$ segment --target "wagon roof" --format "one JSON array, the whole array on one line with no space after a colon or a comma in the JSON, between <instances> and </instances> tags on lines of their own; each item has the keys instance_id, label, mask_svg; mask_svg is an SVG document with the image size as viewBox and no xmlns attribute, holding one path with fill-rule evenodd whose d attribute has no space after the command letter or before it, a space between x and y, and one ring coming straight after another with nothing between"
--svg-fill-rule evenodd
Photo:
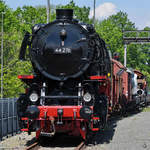
<instances>
[{"instance_id":1,"label":"wagon roof","mask_svg":"<svg viewBox=\"0 0 150 150\"><path fill-rule=\"evenodd\" d=\"M126 70L127 68L125 66L124 67L122 63L114 59L111 59L112 63L115 63L118 67Z\"/></svg>"}]
</instances>

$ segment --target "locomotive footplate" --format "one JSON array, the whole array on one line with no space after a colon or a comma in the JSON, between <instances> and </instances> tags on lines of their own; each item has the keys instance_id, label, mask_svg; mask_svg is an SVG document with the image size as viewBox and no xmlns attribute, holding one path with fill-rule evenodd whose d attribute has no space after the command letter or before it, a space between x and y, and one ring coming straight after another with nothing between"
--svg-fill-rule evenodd
<instances>
[{"instance_id":1,"label":"locomotive footplate","mask_svg":"<svg viewBox=\"0 0 150 150\"><path fill-rule=\"evenodd\" d=\"M90 129L93 131L99 131L99 126L100 118L98 117L94 117L92 114L90 119L86 119L81 117L80 112L81 108L83 108L83 106L38 106L39 112L40 110L39 117L32 120L38 120L43 122L44 124L46 120L47 121L55 121L56 124L54 124L58 127L60 126L62 129L64 125L65 127L65 121L70 121L87 122L91 121L90 125ZM26 129L22 129L22 131L28 131L30 125L28 124L30 119L28 118L23 118L21 119L27 122L27 127ZM91 110L93 110L93 107L90 107Z\"/></svg>"},{"instance_id":2,"label":"locomotive footplate","mask_svg":"<svg viewBox=\"0 0 150 150\"><path fill-rule=\"evenodd\" d=\"M51 117L51 116L55 118L62 118L64 119L71 118L71 120L82 119L82 117L80 115L80 109L83 107L81 106L38 106L38 107L40 111L39 118L45 118L45 113L45 111L47 116L46 117ZM92 106L91 109L93 109Z\"/></svg>"}]
</instances>

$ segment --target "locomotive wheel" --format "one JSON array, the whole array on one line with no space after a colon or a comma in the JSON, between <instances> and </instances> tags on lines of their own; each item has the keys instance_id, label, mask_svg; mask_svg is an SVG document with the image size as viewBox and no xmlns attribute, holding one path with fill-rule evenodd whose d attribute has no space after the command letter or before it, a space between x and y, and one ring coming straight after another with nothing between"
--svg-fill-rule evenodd
<instances>
[{"instance_id":1,"label":"locomotive wheel","mask_svg":"<svg viewBox=\"0 0 150 150\"><path fill-rule=\"evenodd\" d=\"M97 96L95 106L94 107L95 115L99 116L101 118L101 122L100 127L102 129L104 129L107 123L107 119L108 109L108 100L106 95L99 95L101 96Z\"/></svg>"},{"instance_id":2,"label":"locomotive wheel","mask_svg":"<svg viewBox=\"0 0 150 150\"><path fill-rule=\"evenodd\" d=\"M103 95L102 98L103 103L102 104L103 111L102 112L102 121L103 125L102 123L103 129L105 128L107 124L107 120L108 108L108 101L107 103L108 99L107 101L107 96Z\"/></svg>"},{"instance_id":3,"label":"locomotive wheel","mask_svg":"<svg viewBox=\"0 0 150 150\"><path fill-rule=\"evenodd\" d=\"M121 116L126 116L127 114L127 110L126 97L123 95L120 99L119 97L119 102L121 106Z\"/></svg>"},{"instance_id":4,"label":"locomotive wheel","mask_svg":"<svg viewBox=\"0 0 150 150\"><path fill-rule=\"evenodd\" d=\"M147 107L148 106L147 97L145 95L144 100L145 98L144 102L144 106Z\"/></svg>"},{"instance_id":5,"label":"locomotive wheel","mask_svg":"<svg viewBox=\"0 0 150 150\"><path fill-rule=\"evenodd\" d=\"M25 126L24 124L21 120L21 117L24 117L26 108L27 108L26 95L25 94L21 94L19 98L17 100L17 112L19 124L20 129L21 128L26 128L26 124Z\"/></svg>"},{"instance_id":6,"label":"locomotive wheel","mask_svg":"<svg viewBox=\"0 0 150 150\"><path fill-rule=\"evenodd\" d=\"M89 130L86 135L85 143L88 144L92 144L92 141L95 135L95 132Z\"/></svg>"}]
</instances>

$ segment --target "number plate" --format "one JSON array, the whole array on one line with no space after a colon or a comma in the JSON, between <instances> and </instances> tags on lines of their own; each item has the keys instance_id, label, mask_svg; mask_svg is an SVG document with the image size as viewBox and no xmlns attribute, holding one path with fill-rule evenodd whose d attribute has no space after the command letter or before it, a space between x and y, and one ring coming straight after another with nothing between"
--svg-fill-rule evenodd
<instances>
[{"instance_id":1,"label":"number plate","mask_svg":"<svg viewBox=\"0 0 150 150\"><path fill-rule=\"evenodd\" d=\"M72 52L70 48L58 48L54 50L54 54L71 54Z\"/></svg>"}]
</instances>

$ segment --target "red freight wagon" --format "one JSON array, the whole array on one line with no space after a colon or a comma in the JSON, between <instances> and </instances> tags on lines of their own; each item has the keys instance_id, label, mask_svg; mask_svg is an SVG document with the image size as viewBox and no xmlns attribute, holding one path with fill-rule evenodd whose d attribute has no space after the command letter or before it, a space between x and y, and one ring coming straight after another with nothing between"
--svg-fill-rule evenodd
<instances>
[{"instance_id":1,"label":"red freight wagon","mask_svg":"<svg viewBox=\"0 0 150 150\"><path fill-rule=\"evenodd\" d=\"M111 101L112 105L112 109L115 110L125 109L126 105L132 101L131 92L131 76L129 71L127 71L127 68L123 66L120 62L114 59L112 59L112 103Z\"/></svg>"}]
</instances>

